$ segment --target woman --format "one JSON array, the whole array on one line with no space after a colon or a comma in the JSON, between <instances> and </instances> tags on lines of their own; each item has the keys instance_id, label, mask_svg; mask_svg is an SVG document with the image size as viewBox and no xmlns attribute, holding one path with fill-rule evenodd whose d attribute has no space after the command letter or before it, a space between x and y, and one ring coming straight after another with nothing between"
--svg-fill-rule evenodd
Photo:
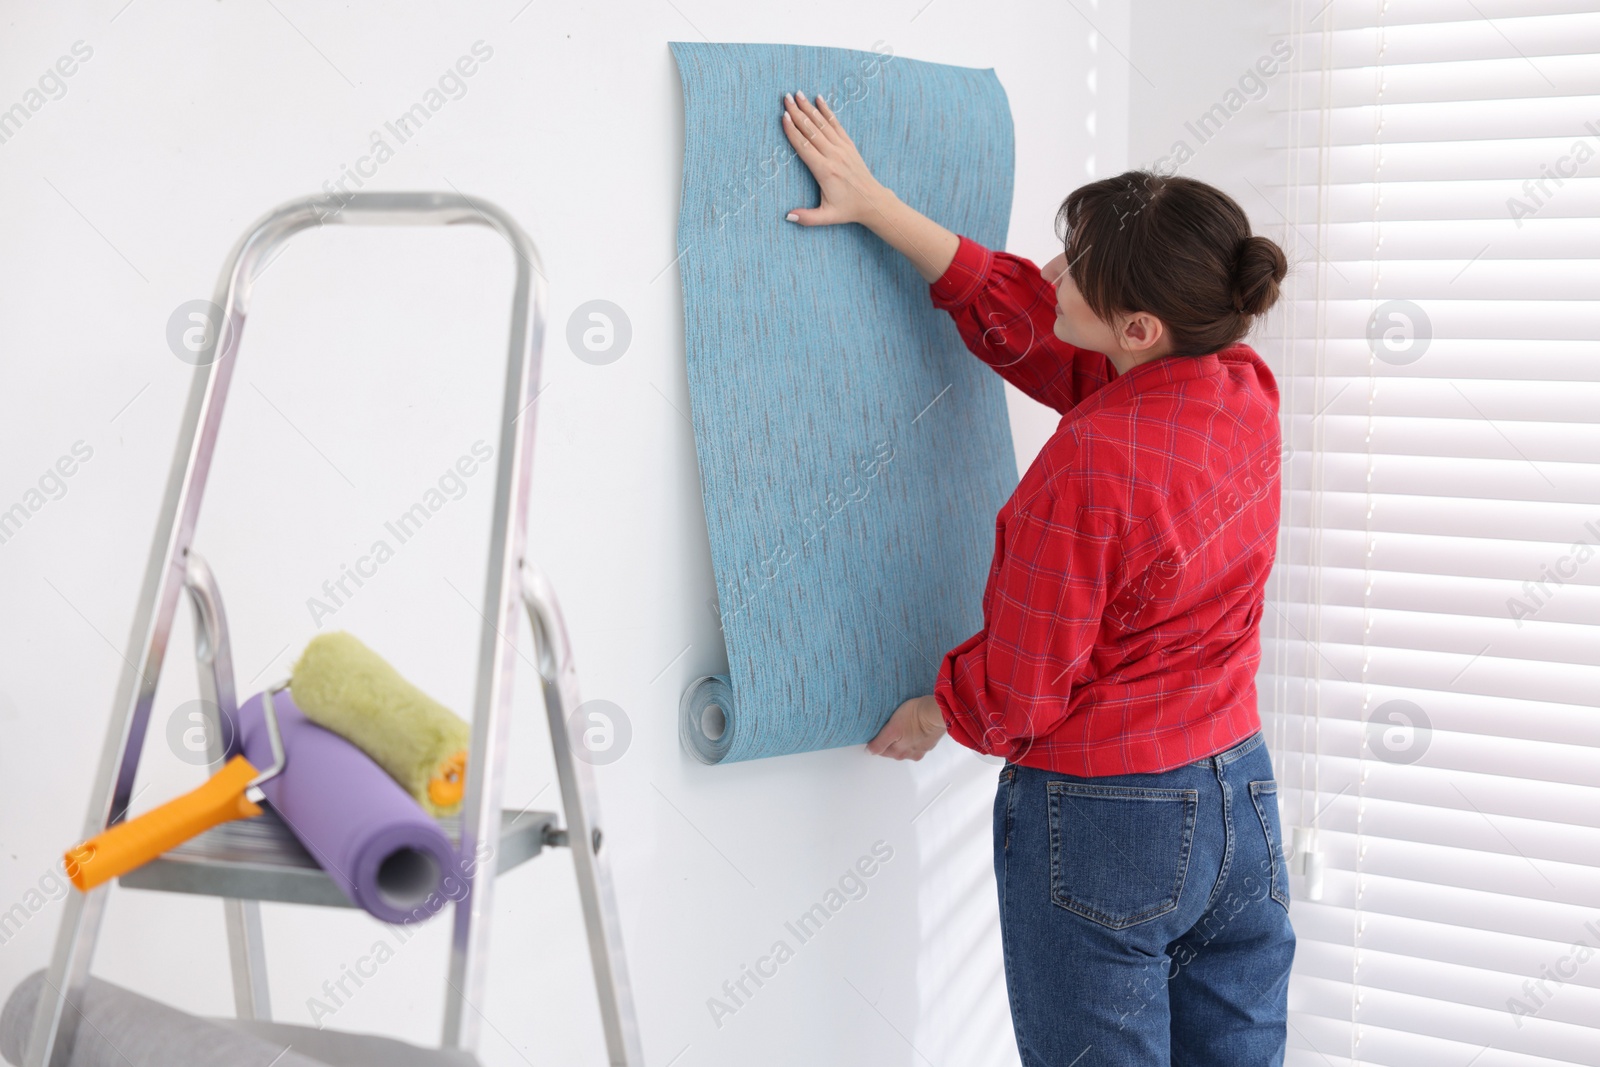
<instances>
[{"instance_id":1,"label":"woman","mask_svg":"<svg viewBox=\"0 0 1600 1067\"><path fill-rule=\"evenodd\" d=\"M1025 393L1061 412L1063 419L996 518L996 548L983 603L984 629L944 656L932 693L903 703L868 748L893 759L920 759L947 732L960 744L1005 758L994 809L995 863L1008 990L1021 1061L1031 1066L1192 1065L1239 1067L1283 1063L1287 983L1294 950L1273 773L1260 731L1254 688L1265 581L1275 555L1279 508L1278 394L1272 373L1240 338L1274 302L1287 264L1277 244L1251 233L1244 212L1224 193L1191 179L1132 172L1074 190L1057 215L1065 251L1043 267L960 237L905 205L876 181L830 107L799 92L785 97L784 131L820 186L821 204L786 216L805 227L859 222L908 257L929 284L933 303L951 314L970 350Z\"/></svg>"}]
</instances>

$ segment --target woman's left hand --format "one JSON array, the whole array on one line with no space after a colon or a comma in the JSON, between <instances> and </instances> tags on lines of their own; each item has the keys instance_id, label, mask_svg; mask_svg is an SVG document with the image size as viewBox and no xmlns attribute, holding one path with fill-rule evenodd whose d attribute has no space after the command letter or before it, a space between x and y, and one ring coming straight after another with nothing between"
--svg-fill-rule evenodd
<instances>
[{"instance_id":1,"label":"woman's left hand","mask_svg":"<svg viewBox=\"0 0 1600 1067\"><path fill-rule=\"evenodd\" d=\"M805 226L817 226L856 222L863 224L883 212L883 203L890 195L874 178L856 146L828 104L819 96L813 103L802 91L785 95L782 126L798 157L804 162L819 186L820 202L819 207L790 209L791 220Z\"/></svg>"},{"instance_id":2,"label":"woman's left hand","mask_svg":"<svg viewBox=\"0 0 1600 1067\"><path fill-rule=\"evenodd\" d=\"M868 745L868 752L899 760L919 760L932 749L947 730L942 715L934 697L929 695L907 700L898 707L889 720Z\"/></svg>"}]
</instances>

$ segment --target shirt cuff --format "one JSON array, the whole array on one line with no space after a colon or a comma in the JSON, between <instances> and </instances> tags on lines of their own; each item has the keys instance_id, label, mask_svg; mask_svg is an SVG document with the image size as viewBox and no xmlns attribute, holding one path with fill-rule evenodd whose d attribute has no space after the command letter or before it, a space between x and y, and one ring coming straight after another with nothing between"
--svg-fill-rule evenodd
<instances>
[{"instance_id":1,"label":"shirt cuff","mask_svg":"<svg viewBox=\"0 0 1600 1067\"><path fill-rule=\"evenodd\" d=\"M946 686L940 686L935 688L934 697L949 736L958 743L966 747L972 748L971 741L963 720L952 711L948 703L951 697ZM942 694L939 689L946 689Z\"/></svg>"},{"instance_id":2,"label":"shirt cuff","mask_svg":"<svg viewBox=\"0 0 1600 1067\"><path fill-rule=\"evenodd\" d=\"M956 742L982 754L992 754L1004 756L1009 749L1008 741L1000 731L992 731L986 736L978 732L976 718L957 709L960 699L956 691L955 679L958 668L957 660L964 654L978 647L984 636L980 632L946 654L941 663L933 694L949 735Z\"/></svg>"},{"instance_id":3,"label":"shirt cuff","mask_svg":"<svg viewBox=\"0 0 1600 1067\"><path fill-rule=\"evenodd\" d=\"M994 257L993 252L964 236L960 236L958 247L952 262L941 277L930 285L930 296L935 307L948 310L962 306L972 301L981 290L988 276Z\"/></svg>"}]
</instances>

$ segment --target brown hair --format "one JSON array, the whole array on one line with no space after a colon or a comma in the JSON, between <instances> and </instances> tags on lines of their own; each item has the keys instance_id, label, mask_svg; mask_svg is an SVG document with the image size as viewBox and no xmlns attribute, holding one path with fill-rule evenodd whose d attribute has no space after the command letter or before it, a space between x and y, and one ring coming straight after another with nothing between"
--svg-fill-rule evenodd
<instances>
[{"instance_id":1,"label":"brown hair","mask_svg":"<svg viewBox=\"0 0 1600 1067\"><path fill-rule=\"evenodd\" d=\"M1273 307L1288 266L1283 252L1273 240L1252 234L1247 216L1231 196L1195 179L1133 170L1077 188L1062 204L1056 219L1072 278L1091 311L1108 323L1115 315L1146 311L1162 321L1172 339L1174 355L1198 356L1217 351L1244 338L1255 318Z\"/></svg>"}]
</instances>

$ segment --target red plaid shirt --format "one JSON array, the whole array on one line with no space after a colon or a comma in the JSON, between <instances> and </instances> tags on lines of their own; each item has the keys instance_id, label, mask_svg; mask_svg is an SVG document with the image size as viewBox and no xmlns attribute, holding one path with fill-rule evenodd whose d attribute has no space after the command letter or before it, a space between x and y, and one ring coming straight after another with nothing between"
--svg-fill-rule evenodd
<instances>
[{"instance_id":1,"label":"red plaid shirt","mask_svg":"<svg viewBox=\"0 0 1600 1067\"><path fill-rule=\"evenodd\" d=\"M952 265L929 289L934 305L950 313L970 350L1026 394L1063 414L1060 423L997 516L995 551L983 600L984 628L944 656L933 691L951 735L963 745L1025 765L1081 776L1164 771L1224 750L1259 729L1255 684L1265 580L1274 561L1280 508L1278 394L1274 376L1255 352L1243 344L1200 357L1166 356L1118 375L1106 356L1063 343L1054 336L1056 294L1034 263L962 238Z\"/></svg>"}]
</instances>

